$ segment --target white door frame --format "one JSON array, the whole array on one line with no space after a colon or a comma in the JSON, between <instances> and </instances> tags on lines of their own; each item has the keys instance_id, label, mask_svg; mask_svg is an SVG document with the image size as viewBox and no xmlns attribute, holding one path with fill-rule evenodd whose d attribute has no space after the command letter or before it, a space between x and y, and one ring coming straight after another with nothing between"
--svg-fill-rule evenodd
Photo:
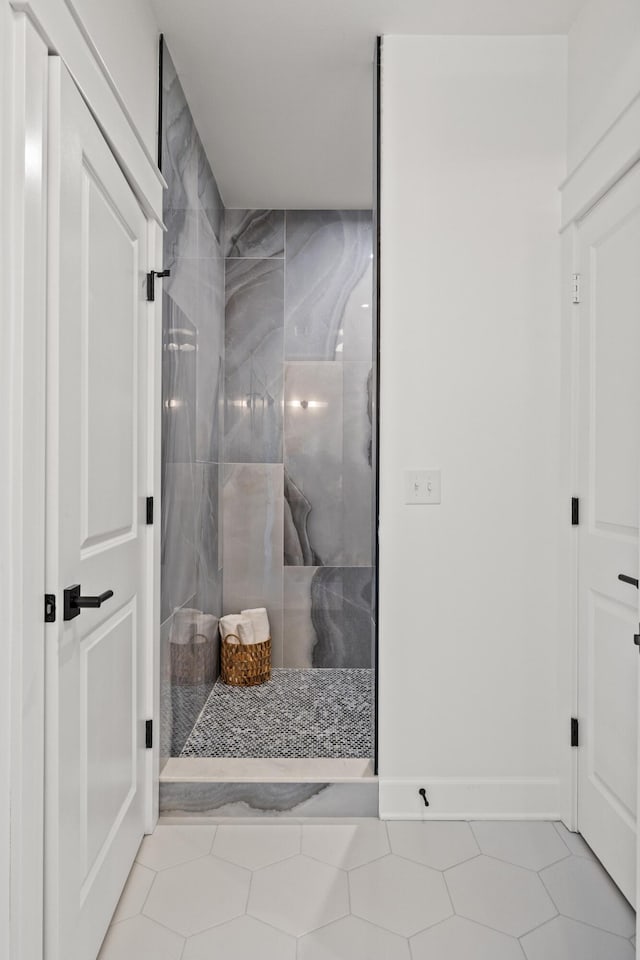
<instances>
[{"instance_id":1,"label":"white door frame","mask_svg":"<svg viewBox=\"0 0 640 960\"><path fill-rule=\"evenodd\" d=\"M640 160L640 93L623 110L604 136L573 171L560 187L562 198L562 260L563 264L562 363L562 416L564 460L562 464L562 558L561 636L566 637L566 643L560 653L559 670L561 695L559 724L567 745L562 759L560 809L563 821L571 829L577 829L578 768L576 751L569 747L569 718L578 716L578 619L577 615L578 563L577 528L570 525L570 497L579 495L577 443L578 431L578 311L572 302L572 274L580 270L578 247L578 226L593 208ZM631 634L628 643L634 643Z\"/></svg>"},{"instance_id":2,"label":"white door frame","mask_svg":"<svg viewBox=\"0 0 640 960\"><path fill-rule=\"evenodd\" d=\"M0 238L0 287L3 349L0 353L0 450L0 601L5 627L0 638L3 668L0 672L0 955L16 960L42 960L44 776L44 595L46 591L44 560L46 273L46 175L47 57L53 51L65 62L148 217L150 259L157 270L162 268L162 192L165 184L92 40L68 0L0 1L0 117L1 131L0 182L3 216ZM154 534L149 540L150 562L147 587L153 612L146 644L148 717L159 717L160 460L161 402L161 300L148 307L152 338L148 421L153 424L149 456L156 510ZM159 758L157 748L147 753L148 793L145 828L151 831L158 817Z\"/></svg>"}]
</instances>

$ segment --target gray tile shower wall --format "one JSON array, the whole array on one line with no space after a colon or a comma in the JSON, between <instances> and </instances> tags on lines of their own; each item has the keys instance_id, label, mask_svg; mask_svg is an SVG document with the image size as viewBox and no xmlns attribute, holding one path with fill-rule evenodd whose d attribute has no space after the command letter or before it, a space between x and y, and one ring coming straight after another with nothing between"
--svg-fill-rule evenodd
<instances>
[{"instance_id":1,"label":"gray tile shower wall","mask_svg":"<svg viewBox=\"0 0 640 960\"><path fill-rule=\"evenodd\" d=\"M284 266L283 259L246 259L226 260L225 383L225 462L230 463L282 463L282 441Z\"/></svg>"},{"instance_id":2,"label":"gray tile shower wall","mask_svg":"<svg viewBox=\"0 0 640 960\"><path fill-rule=\"evenodd\" d=\"M244 608L265 606L269 613L272 637L272 654L274 666L282 666L283 633L282 614L283 580L283 469L281 464L236 463L224 465L223 494L223 600L225 612L239 611Z\"/></svg>"},{"instance_id":3,"label":"gray tile shower wall","mask_svg":"<svg viewBox=\"0 0 640 960\"><path fill-rule=\"evenodd\" d=\"M372 216L370 211L286 211L286 284L285 347L287 360L372 360Z\"/></svg>"},{"instance_id":4,"label":"gray tile shower wall","mask_svg":"<svg viewBox=\"0 0 640 960\"><path fill-rule=\"evenodd\" d=\"M285 466L289 504L286 565L306 564L305 551L309 551L310 565L355 566L372 564L372 539L371 505L373 493L373 475L371 457L371 361L286 362L285 370ZM301 494L310 508L308 515L299 508Z\"/></svg>"},{"instance_id":5,"label":"gray tile shower wall","mask_svg":"<svg viewBox=\"0 0 640 960\"><path fill-rule=\"evenodd\" d=\"M373 567L286 567L284 571L284 662L286 666L332 668L355 668L372 667L373 661L374 627L374 572Z\"/></svg>"},{"instance_id":6,"label":"gray tile shower wall","mask_svg":"<svg viewBox=\"0 0 640 960\"><path fill-rule=\"evenodd\" d=\"M164 48L163 64L162 171L168 185L164 200L164 266L171 274L163 280L163 342L161 670L162 683L161 750L163 758L179 753L218 675L217 621L222 612L222 570L220 493L222 449L224 345L224 207L168 50Z\"/></svg>"},{"instance_id":7,"label":"gray tile shower wall","mask_svg":"<svg viewBox=\"0 0 640 960\"><path fill-rule=\"evenodd\" d=\"M248 604L267 605L272 622L275 666L291 667L371 667L373 662L373 554L374 532L373 425L372 219L370 211L304 211L228 210L225 215L226 292L225 347L225 429L223 605L226 613Z\"/></svg>"},{"instance_id":8,"label":"gray tile shower wall","mask_svg":"<svg viewBox=\"0 0 640 960\"><path fill-rule=\"evenodd\" d=\"M225 256L229 258L255 258L284 257L284 232L285 212L281 210L253 210L231 209L226 212L225 225Z\"/></svg>"}]
</instances>

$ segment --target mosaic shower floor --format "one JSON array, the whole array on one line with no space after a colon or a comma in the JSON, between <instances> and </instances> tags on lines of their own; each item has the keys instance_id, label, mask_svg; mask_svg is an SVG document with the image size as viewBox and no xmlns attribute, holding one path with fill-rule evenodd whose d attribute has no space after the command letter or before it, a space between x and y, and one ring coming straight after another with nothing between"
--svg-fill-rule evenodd
<instances>
[{"instance_id":1,"label":"mosaic shower floor","mask_svg":"<svg viewBox=\"0 0 640 960\"><path fill-rule=\"evenodd\" d=\"M373 671L369 669L273 669L271 680L263 685L243 688L229 686L217 681L181 752L180 757L301 758L364 758L372 756L373 730Z\"/></svg>"}]
</instances>

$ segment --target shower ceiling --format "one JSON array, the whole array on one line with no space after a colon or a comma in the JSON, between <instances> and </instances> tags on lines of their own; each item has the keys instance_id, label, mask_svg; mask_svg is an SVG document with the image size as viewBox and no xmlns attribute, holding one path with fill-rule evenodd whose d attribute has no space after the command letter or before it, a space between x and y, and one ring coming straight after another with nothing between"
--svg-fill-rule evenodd
<instances>
[{"instance_id":1,"label":"shower ceiling","mask_svg":"<svg viewBox=\"0 0 640 960\"><path fill-rule=\"evenodd\" d=\"M206 150L217 177L226 206L249 208L369 208L372 204L373 97L372 66L375 37L379 34L566 34L585 0L312 0L151 0L161 30L165 35Z\"/></svg>"}]
</instances>

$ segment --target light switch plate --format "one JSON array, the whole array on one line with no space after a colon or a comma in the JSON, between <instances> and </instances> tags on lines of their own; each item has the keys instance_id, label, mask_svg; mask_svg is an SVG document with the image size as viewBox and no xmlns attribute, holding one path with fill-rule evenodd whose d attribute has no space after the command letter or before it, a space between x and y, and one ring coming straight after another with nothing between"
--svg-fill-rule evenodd
<instances>
[{"instance_id":1,"label":"light switch plate","mask_svg":"<svg viewBox=\"0 0 640 960\"><path fill-rule=\"evenodd\" d=\"M434 469L429 470L411 471L405 471L405 503L410 504L441 504L441 471Z\"/></svg>"}]
</instances>

